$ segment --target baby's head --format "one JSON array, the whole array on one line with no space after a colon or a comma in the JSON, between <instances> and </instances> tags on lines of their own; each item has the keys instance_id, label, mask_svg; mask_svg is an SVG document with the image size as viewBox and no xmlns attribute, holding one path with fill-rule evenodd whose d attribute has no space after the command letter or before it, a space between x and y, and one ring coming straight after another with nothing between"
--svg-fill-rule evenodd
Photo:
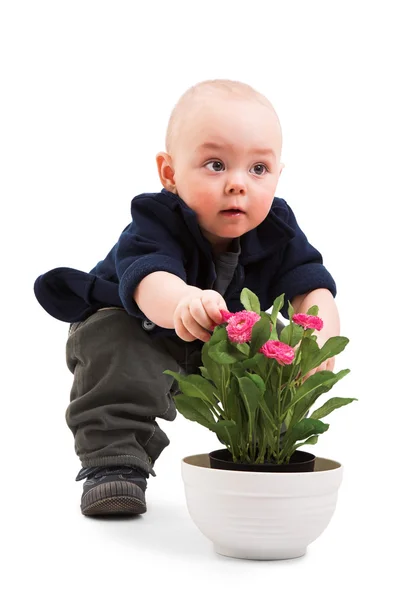
<instances>
[{"instance_id":1,"label":"baby's head","mask_svg":"<svg viewBox=\"0 0 400 600\"><path fill-rule=\"evenodd\" d=\"M180 98L171 115L166 136L166 151L157 154L157 164L161 183L166 189L179 195L186 204L196 212L199 224L205 236L217 251L224 251L229 245L231 240L258 226L266 217L270 209L283 165L280 163L282 138L279 120L270 102L262 95L246 84L224 80L202 82L191 88ZM236 208L239 212L225 212Z\"/></svg>"}]
</instances>

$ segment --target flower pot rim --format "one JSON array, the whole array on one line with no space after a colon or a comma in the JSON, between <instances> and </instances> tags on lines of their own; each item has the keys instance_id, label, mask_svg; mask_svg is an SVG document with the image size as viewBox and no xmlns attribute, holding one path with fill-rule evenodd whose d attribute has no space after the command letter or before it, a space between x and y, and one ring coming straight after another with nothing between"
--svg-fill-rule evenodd
<instances>
[{"instance_id":1,"label":"flower pot rim","mask_svg":"<svg viewBox=\"0 0 400 600\"><path fill-rule=\"evenodd\" d=\"M241 477L300 477L312 476L314 477L332 470L343 469L343 465L337 461L327 458L315 456L315 467L314 471L304 472L269 472L225 470L211 468L210 463L209 453L201 453L199 454L189 455L181 459L181 463L193 468L208 469L219 474L226 477L231 476L237 476L239 473Z\"/></svg>"}]
</instances>

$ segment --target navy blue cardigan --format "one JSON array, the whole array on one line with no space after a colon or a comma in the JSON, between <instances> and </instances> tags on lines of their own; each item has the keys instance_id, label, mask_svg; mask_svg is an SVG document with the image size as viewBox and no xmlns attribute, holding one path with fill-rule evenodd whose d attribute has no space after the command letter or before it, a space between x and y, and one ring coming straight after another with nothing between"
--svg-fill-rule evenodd
<instances>
[{"instance_id":1,"label":"navy blue cardigan","mask_svg":"<svg viewBox=\"0 0 400 600\"><path fill-rule=\"evenodd\" d=\"M134 290L143 278L153 272L164 271L174 274L190 285L205 289L212 289L216 276L211 245L201 232L195 212L178 196L164 189L159 193L146 193L135 197L131 203L132 221L122 232L118 241L105 258L88 273L65 267L56 268L38 277L33 287L37 300L51 316L69 323L82 321L101 307L121 306L132 316L145 320L147 319L133 299ZM229 311L234 312L244 309L239 300L241 291L246 286L259 297L262 310L268 310L277 296L285 293L285 304L280 313L287 319L288 300L318 288L327 288L336 297L336 286L332 277L323 264L322 256L309 242L297 223L294 214L284 199L275 197L266 219L256 228L240 237L241 252L234 276L224 295ZM157 327L151 333L157 335L175 335L175 331Z\"/></svg>"}]
</instances>

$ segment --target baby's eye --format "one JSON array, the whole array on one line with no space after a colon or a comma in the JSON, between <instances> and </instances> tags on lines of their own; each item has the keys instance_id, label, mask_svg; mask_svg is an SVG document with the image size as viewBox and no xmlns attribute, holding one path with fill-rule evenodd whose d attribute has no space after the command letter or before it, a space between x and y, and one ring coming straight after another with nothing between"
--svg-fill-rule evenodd
<instances>
[{"instance_id":1,"label":"baby's eye","mask_svg":"<svg viewBox=\"0 0 400 600\"><path fill-rule=\"evenodd\" d=\"M268 170L266 166L263 164L258 164L251 168L255 170L254 171L256 175L261 175L265 174Z\"/></svg>"},{"instance_id":2,"label":"baby's eye","mask_svg":"<svg viewBox=\"0 0 400 600\"><path fill-rule=\"evenodd\" d=\"M217 160L214 160L209 162L204 166L208 169L213 171L218 172L222 171L224 166L222 162Z\"/></svg>"}]
</instances>

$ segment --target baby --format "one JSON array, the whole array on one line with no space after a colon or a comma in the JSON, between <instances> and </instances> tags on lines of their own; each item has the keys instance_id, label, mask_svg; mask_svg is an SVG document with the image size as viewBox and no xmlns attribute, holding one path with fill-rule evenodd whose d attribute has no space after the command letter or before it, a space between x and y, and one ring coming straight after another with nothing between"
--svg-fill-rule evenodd
<instances>
[{"instance_id":1,"label":"baby","mask_svg":"<svg viewBox=\"0 0 400 600\"><path fill-rule=\"evenodd\" d=\"M268 310L276 297L284 292L286 301L281 313L286 319L289 299L296 312L305 312L316 303L325 328L316 333L320 347L331 336L339 335L339 317L334 298L336 291L335 282L323 264L322 256L308 241L286 201L274 195L283 166L281 159L282 135L278 117L270 102L251 87L240 82L218 80L203 82L191 88L180 98L171 115L166 136L166 152L160 152L156 158L162 192L137 195L131 202L132 220L108 255L88 273L65 267L54 269L36 279L35 294L44 309L54 317L70 324L67 346L67 364L74 377L66 419L75 439L75 450L83 465L76 480L84 480L81 508L83 515L138 514L146 512L145 493L149 474L155 475L153 465L169 441L155 419L175 420L176 412L173 396L178 390L171 377L163 374L166 369L188 373L199 372L202 345L209 339L212 326L221 322L220 310L242 311L240 292L246 286L259 296L262 310ZM315 370L333 369L335 359L331 359Z\"/></svg>"}]
</instances>

